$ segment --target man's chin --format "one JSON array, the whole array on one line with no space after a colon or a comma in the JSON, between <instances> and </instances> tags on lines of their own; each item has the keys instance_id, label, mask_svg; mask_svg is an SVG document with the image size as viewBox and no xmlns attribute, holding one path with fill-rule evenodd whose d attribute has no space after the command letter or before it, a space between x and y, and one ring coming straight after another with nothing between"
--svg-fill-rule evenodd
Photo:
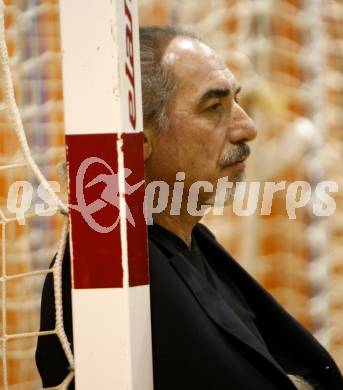
<instances>
[{"instance_id":1,"label":"man's chin","mask_svg":"<svg viewBox=\"0 0 343 390\"><path fill-rule=\"evenodd\" d=\"M224 202L221 202L221 206L227 206L232 205L234 197L235 188L235 184L234 187L231 189L227 190L227 193L225 194L225 198ZM214 195L212 196L204 202L205 205L213 207L214 206L216 206L216 195Z\"/></svg>"},{"instance_id":2,"label":"man's chin","mask_svg":"<svg viewBox=\"0 0 343 390\"><path fill-rule=\"evenodd\" d=\"M226 194L220 193L221 191L218 187L214 194L204 202L205 205L219 207L228 206L232 205L235 193L236 186L237 182L240 182L245 180L245 174L243 170L242 172L240 172L231 179L231 181L233 184L232 188L226 189L221 190L226 192L224 193ZM216 201L217 203L219 198L220 200L220 205L216 204ZM224 196L224 200L223 202L223 198Z\"/></svg>"},{"instance_id":3,"label":"man's chin","mask_svg":"<svg viewBox=\"0 0 343 390\"><path fill-rule=\"evenodd\" d=\"M238 172L231 178L231 180L235 185L233 186L235 186L237 182L245 181L245 171L243 170Z\"/></svg>"}]
</instances>

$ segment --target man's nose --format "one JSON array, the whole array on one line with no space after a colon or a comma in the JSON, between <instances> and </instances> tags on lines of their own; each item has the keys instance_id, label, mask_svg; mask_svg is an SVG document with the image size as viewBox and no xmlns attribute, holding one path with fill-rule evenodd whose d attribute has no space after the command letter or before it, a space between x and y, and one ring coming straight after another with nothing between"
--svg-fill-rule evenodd
<instances>
[{"instance_id":1,"label":"man's nose","mask_svg":"<svg viewBox=\"0 0 343 390\"><path fill-rule=\"evenodd\" d=\"M242 108L235 102L234 110L230 127L229 136L232 143L244 142L248 142L253 140L257 135L257 130L254 122Z\"/></svg>"}]
</instances>

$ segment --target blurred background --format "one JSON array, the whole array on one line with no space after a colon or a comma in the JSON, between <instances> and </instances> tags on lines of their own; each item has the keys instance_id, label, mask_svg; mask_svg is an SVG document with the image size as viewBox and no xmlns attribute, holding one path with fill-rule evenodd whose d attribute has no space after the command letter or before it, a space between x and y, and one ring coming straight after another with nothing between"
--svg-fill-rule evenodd
<instances>
[{"instance_id":1,"label":"blurred background","mask_svg":"<svg viewBox=\"0 0 343 390\"><path fill-rule=\"evenodd\" d=\"M275 194L270 216L261 216L258 208L251 216L237 217L228 206L223 217L207 214L205 221L228 251L252 274L308 329L326 346L343 370L343 109L343 0L139 0L140 25L179 25L195 32L223 57L242 85L240 103L256 122L259 135L253 144L247 172L247 181L308 181L314 191L318 182L330 180L338 183L338 192L330 194L336 201L336 211L329 217L315 217L312 210L316 199L312 196L308 205L296 211L296 219L290 219L285 208L285 190ZM1 333L0 388L4 388L3 363L5 358L10 389L36 389L41 385L34 361L36 337L23 337L6 340L3 336L37 331L39 327L40 294L45 273L22 277L22 273L46 269L56 250L61 231L62 217L58 214L50 218L33 216L32 208L38 201L33 192L32 207L25 215L25 225L20 225L6 205L9 186L16 180L26 180L37 186L36 180L25 164L18 140L6 115L3 84L0 84L0 191L1 257ZM16 96L30 147L34 158L48 180L58 180L61 184L61 195L66 192L58 172L58 162L64 159L63 91L62 86L58 0L5 0L6 39Z\"/></svg>"}]
</instances>

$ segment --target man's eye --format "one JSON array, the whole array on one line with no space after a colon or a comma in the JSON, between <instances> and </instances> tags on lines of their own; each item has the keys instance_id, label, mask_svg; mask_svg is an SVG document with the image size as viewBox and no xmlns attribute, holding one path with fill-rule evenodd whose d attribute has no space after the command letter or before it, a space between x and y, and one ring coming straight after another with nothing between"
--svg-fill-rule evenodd
<instances>
[{"instance_id":1,"label":"man's eye","mask_svg":"<svg viewBox=\"0 0 343 390\"><path fill-rule=\"evenodd\" d=\"M207 108L206 110L210 112L220 112L222 108L222 104L221 103L217 103Z\"/></svg>"}]
</instances>

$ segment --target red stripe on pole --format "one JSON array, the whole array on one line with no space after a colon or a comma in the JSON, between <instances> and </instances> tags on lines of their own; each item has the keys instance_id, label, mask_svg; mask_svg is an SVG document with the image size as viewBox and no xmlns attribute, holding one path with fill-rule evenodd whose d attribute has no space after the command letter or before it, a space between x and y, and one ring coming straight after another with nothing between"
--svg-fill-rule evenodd
<instances>
[{"instance_id":1,"label":"red stripe on pole","mask_svg":"<svg viewBox=\"0 0 343 390\"><path fill-rule=\"evenodd\" d=\"M131 173L126 179L126 203L133 217L134 226L127 219L127 233L128 253L129 265L128 263L129 275L129 283L130 287L135 286L149 284L149 279L147 253L147 229L143 209L145 190L145 185L143 184L136 190L130 194L130 188L144 179L143 141L143 132L137 133L126 133L122 134L123 141L124 163L125 167L130 169Z\"/></svg>"},{"instance_id":2,"label":"red stripe on pole","mask_svg":"<svg viewBox=\"0 0 343 390\"><path fill-rule=\"evenodd\" d=\"M123 273L122 266L119 215L119 209L116 205L118 187L117 134L90 134L88 135L66 135L69 178L69 202L72 206L70 210L71 224L71 237L73 249L73 272L74 278L73 287L77 289L90 288L111 288L123 286ZM92 212L83 206L83 216L80 211L82 207L82 196L84 196L85 206L89 206L93 202L98 202L99 210ZM97 230L112 226L118 220L116 227L109 232L105 233ZM94 179L99 182L93 184L86 188L87 184L91 183ZM76 204L78 209L74 208Z\"/></svg>"}]
</instances>

